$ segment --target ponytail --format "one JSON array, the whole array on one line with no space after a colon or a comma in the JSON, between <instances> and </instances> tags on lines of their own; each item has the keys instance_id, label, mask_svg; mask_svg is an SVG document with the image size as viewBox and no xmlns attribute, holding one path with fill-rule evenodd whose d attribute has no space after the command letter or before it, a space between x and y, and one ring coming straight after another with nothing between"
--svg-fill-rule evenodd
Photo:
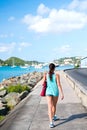
<instances>
[{"instance_id":1,"label":"ponytail","mask_svg":"<svg viewBox=\"0 0 87 130\"><path fill-rule=\"evenodd\" d=\"M55 66L52 62L49 66L49 75L51 82L52 80L52 76L54 73Z\"/></svg>"}]
</instances>

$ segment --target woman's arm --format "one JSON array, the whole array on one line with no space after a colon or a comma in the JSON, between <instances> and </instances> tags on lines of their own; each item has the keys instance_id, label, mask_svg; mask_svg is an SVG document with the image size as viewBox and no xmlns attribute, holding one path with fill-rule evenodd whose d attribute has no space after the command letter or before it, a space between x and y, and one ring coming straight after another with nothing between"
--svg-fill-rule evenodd
<instances>
[{"instance_id":1,"label":"woman's arm","mask_svg":"<svg viewBox=\"0 0 87 130\"><path fill-rule=\"evenodd\" d=\"M46 71L43 75L43 82L46 81L46 73L47 75Z\"/></svg>"},{"instance_id":2,"label":"woman's arm","mask_svg":"<svg viewBox=\"0 0 87 130\"><path fill-rule=\"evenodd\" d=\"M61 98L63 101L64 97L62 86L60 80L60 76L61 75L57 74L56 75L57 84L61 92Z\"/></svg>"}]
</instances>

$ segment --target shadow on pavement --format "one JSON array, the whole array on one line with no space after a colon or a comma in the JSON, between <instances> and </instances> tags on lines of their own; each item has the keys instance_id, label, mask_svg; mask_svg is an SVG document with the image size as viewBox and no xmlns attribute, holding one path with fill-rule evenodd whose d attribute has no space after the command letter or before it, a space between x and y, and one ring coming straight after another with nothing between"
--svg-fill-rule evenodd
<instances>
[{"instance_id":1,"label":"shadow on pavement","mask_svg":"<svg viewBox=\"0 0 87 130\"><path fill-rule=\"evenodd\" d=\"M71 121L73 120L82 118L87 119L87 113L81 113L83 114L78 114L72 115L68 118L63 119L59 119L60 121L63 120L63 122L57 124L56 126L58 126Z\"/></svg>"}]
</instances>

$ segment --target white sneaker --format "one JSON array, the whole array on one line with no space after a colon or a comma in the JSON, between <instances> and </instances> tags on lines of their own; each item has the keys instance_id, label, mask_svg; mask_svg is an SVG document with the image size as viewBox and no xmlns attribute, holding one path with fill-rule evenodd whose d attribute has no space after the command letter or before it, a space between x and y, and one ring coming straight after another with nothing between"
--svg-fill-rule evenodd
<instances>
[{"instance_id":1,"label":"white sneaker","mask_svg":"<svg viewBox=\"0 0 87 130\"><path fill-rule=\"evenodd\" d=\"M59 120L59 119L55 114L53 118L54 121Z\"/></svg>"},{"instance_id":2,"label":"white sneaker","mask_svg":"<svg viewBox=\"0 0 87 130\"><path fill-rule=\"evenodd\" d=\"M49 126L51 128L55 127L56 126L52 123L50 123Z\"/></svg>"}]
</instances>

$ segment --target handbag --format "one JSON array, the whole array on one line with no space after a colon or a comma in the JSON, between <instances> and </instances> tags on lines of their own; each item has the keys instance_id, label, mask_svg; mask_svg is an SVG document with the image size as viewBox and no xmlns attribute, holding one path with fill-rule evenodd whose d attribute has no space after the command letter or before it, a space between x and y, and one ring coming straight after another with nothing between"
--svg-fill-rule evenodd
<instances>
[{"instance_id":1,"label":"handbag","mask_svg":"<svg viewBox=\"0 0 87 130\"><path fill-rule=\"evenodd\" d=\"M42 89L40 95L41 96L45 96L47 85L47 81L44 81L43 85L42 83Z\"/></svg>"}]
</instances>

